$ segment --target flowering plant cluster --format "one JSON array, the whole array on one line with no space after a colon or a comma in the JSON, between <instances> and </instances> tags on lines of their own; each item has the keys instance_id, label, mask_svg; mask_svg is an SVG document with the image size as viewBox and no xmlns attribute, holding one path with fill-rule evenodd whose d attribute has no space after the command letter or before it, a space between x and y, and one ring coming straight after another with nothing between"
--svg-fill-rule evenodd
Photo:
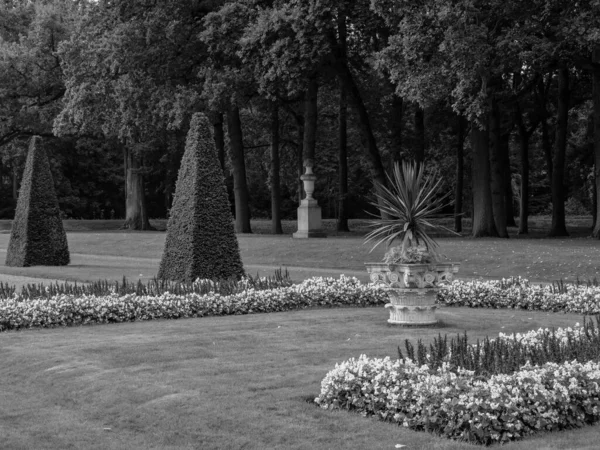
<instances>
[{"instance_id":1,"label":"flowering plant cluster","mask_svg":"<svg viewBox=\"0 0 600 450\"><path fill-rule=\"evenodd\" d=\"M198 317L210 315L241 314L279 311L315 307L384 305L387 301L387 294L381 289L371 284L363 284L355 278L342 276L338 279L330 278L310 278L299 284L290 286L282 282L272 289L255 283L240 282L232 294L221 295L208 289L209 282L199 292L188 291L139 294L135 292L121 293L117 290L104 289L102 295L62 292L46 292L43 298L25 298L13 293L12 297L0 299L0 331L23 328L61 326L169 318ZM521 278L511 280L470 282L457 280L441 289L438 295L438 303L450 306L460 306L506 308L518 308L595 314L600 313L600 288L594 287L566 285L561 293L554 292L550 286L536 286Z\"/></svg>"},{"instance_id":2,"label":"flowering plant cluster","mask_svg":"<svg viewBox=\"0 0 600 450\"><path fill-rule=\"evenodd\" d=\"M514 440L537 432L577 427L598 422L600 418L600 363L592 361L584 363L573 361L532 366L527 364L513 373L492 375L488 378L474 376L474 372L444 364L435 370L426 365L417 365L411 359L370 358L362 354L357 360L353 358L336 366L322 381L320 394L314 401L325 409L347 409L374 416L416 430L430 431L446 437L484 444ZM536 345L536 332L525 338L531 345Z\"/></svg>"},{"instance_id":3,"label":"flowering plant cluster","mask_svg":"<svg viewBox=\"0 0 600 450\"><path fill-rule=\"evenodd\" d=\"M228 296L213 292L202 294L193 292L184 294L163 293L158 295L119 294L115 292L103 296L59 294L51 297L24 300L18 296L0 301L0 331L37 327L69 326L96 323L129 322L128 321L258 313L282 311L314 307L355 306L366 306L381 305L385 304L385 295L380 291L372 289L369 285L361 284L357 279L342 276L338 279L330 278L310 278L299 284L267 290L258 290L250 287L243 291Z\"/></svg>"},{"instance_id":4,"label":"flowering plant cluster","mask_svg":"<svg viewBox=\"0 0 600 450\"><path fill-rule=\"evenodd\" d=\"M519 277L507 280L479 281L470 281L454 280L451 284L444 286L438 295L438 302L448 306L459 306L501 308L509 308L545 311L578 313L592 315L600 313L600 287L570 284L565 284L559 293L550 285L535 285L523 278Z\"/></svg>"}]
</instances>

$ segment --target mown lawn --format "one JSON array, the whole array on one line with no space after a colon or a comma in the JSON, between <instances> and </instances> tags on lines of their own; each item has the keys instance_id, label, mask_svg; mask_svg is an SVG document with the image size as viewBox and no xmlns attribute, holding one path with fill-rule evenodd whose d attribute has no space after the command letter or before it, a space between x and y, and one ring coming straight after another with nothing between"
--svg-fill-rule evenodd
<instances>
[{"instance_id":1,"label":"mown lawn","mask_svg":"<svg viewBox=\"0 0 600 450\"><path fill-rule=\"evenodd\" d=\"M351 413L320 410L307 402L317 394L323 377L339 361L364 353L374 356L395 355L396 348L405 338L429 340L438 333L457 333L467 329L473 338L505 332L522 331L546 325L569 326L582 319L575 315L455 308L446 308L439 314L445 325L441 328L410 329L390 327L386 323L387 311L382 308L345 308L294 312L79 327L60 329L0 333L0 424L1 448L12 449L336 449L393 449L396 444L406 445L408 449L461 449L468 445L409 430ZM595 426L572 431L542 435L509 445L507 449L537 449L596 448L600 428Z\"/></svg>"}]
</instances>

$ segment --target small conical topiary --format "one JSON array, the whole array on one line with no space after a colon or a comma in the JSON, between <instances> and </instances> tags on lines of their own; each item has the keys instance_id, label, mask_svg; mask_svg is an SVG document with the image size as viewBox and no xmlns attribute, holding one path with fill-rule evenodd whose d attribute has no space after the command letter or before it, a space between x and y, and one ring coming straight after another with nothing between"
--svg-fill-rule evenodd
<instances>
[{"instance_id":1,"label":"small conical topiary","mask_svg":"<svg viewBox=\"0 0 600 450\"><path fill-rule=\"evenodd\" d=\"M17 205L7 252L6 266L26 267L36 265L60 266L69 264L70 258L66 234L63 227L57 198L47 156L40 137L35 135L30 142L25 168L18 198Z\"/></svg>"},{"instance_id":2,"label":"small conical topiary","mask_svg":"<svg viewBox=\"0 0 600 450\"><path fill-rule=\"evenodd\" d=\"M219 164L209 121L203 114L197 113L192 117L176 185L176 189L168 223L165 246L157 278L188 282L197 279L216 279L241 278L244 274L237 238L234 231L233 221L222 170Z\"/></svg>"}]
</instances>

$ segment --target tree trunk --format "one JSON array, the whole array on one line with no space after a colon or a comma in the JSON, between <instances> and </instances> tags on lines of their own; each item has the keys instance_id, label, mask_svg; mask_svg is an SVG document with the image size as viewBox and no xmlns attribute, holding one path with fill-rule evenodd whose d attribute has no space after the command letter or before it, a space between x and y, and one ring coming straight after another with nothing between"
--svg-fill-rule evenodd
<instances>
[{"instance_id":1,"label":"tree trunk","mask_svg":"<svg viewBox=\"0 0 600 450\"><path fill-rule=\"evenodd\" d=\"M304 162L304 166L309 159L314 164L316 144L318 115L318 82L316 76L312 76L309 81L305 97L304 126L303 151Z\"/></svg>"},{"instance_id":2,"label":"tree trunk","mask_svg":"<svg viewBox=\"0 0 600 450\"><path fill-rule=\"evenodd\" d=\"M370 171L376 190L380 191L380 186L387 186L387 182L385 172L377 145L372 127L371 127L369 115L357 85L347 65L345 64L337 64L337 71L344 88L345 88L351 97L358 114L360 126L367 145L366 146L368 151Z\"/></svg>"},{"instance_id":3,"label":"tree trunk","mask_svg":"<svg viewBox=\"0 0 600 450\"><path fill-rule=\"evenodd\" d=\"M338 163L339 167L338 190L338 206L337 231L349 231L348 222L347 198L348 192L348 172L347 149L347 94L343 83L340 83L339 111L338 116ZM346 62L347 52L347 31L345 10L341 7L338 17L338 29L341 57L344 63Z\"/></svg>"},{"instance_id":4,"label":"tree trunk","mask_svg":"<svg viewBox=\"0 0 600 450\"><path fill-rule=\"evenodd\" d=\"M424 110L417 104L414 117L415 135L416 138L415 141L414 158L417 163L423 163L425 158L425 133L424 114Z\"/></svg>"},{"instance_id":5,"label":"tree trunk","mask_svg":"<svg viewBox=\"0 0 600 450\"><path fill-rule=\"evenodd\" d=\"M143 168L141 157L131 145L124 145L124 159L126 179L126 212L125 221L121 228L132 230L153 230L154 228L150 226L146 207Z\"/></svg>"},{"instance_id":6,"label":"tree trunk","mask_svg":"<svg viewBox=\"0 0 600 450\"><path fill-rule=\"evenodd\" d=\"M569 102L569 73L567 68L561 68L558 72L558 99L556 133L553 162L552 181L551 189L552 191L552 224L549 236L569 236L566 228L565 205L565 200L564 196L565 192L564 180L565 160L567 142Z\"/></svg>"},{"instance_id":7,"label":"tree trunk","mask_svg":"<svg viewBox=\"0 0 600 450\"><path fill-rule=\"evenodd\" d=\"M459 233L462 232L463 195L464 173L464 147L465 121L464 117L458 114L458 131L457 135L456 164L456 179L455 196L454 211L455 231Z\"/></svg>"},{"instance_id":8,"label":"tree trunk","mask_svg":"<svg viewBox=\"0 0 600 450\"><path fill-rule=\"evenodd\" d=\"M281 211L280 207L281 203L280 182L280 176L279 121L279 114L277 102L273 102L272 107L271 134L271 200L272 222L272 228L271 230L273 234L283 234L281 220Z\"/></svg>"},{"instance_id":9,"label":"tree trunk","mask_svg":"<svg viewBox=\"0 0 600 450\"><path fill-rule=\"evenodd\" d=\"M498 236L495 225L492 207L492 198L490 184L489 135L487 129L481 130L475 122L471 127L471 146L473 151L472 172L473 214L472 237Z\"/></svg>"},{"instance_id":10,"label":"tree trunk","mask_svg":"<svg viewBox=\"0 0 600 450\"><path fill-rule=\"evenodd\" d=\"M493 99L491 101L489 116L489 142L491 190L492 208L495 226L499 237L508 238L506 213L505 194L506 190L504 181L505 181L502 161L501 138L500 111L498 103Z\"/></svg>"},{"instance_id":11,"label":"tree trunk","mask_svg":"<svg viewBox=\"0 0 600 450\"><path fill-rule=\"evenodd\" d=\"M521 168L520 166L521 189L519 201L519 227L518 234L528 234L529 197L529 174L530 170L529 165L529 139L530 135L526 129L522 117L520 109L517 106L516 116L517 126L519 134L519 149Z\"/></svg>"},{"instance_id":12,"label":"tree trunk","mask_svg":"<svg viewBox=\"0 0 600 450\"><path fill-rule=\"evenodd\" d=\"M509 145L510 141L510 133L504 133L501 137L501 148L503 173L505 189L505 197L506 221L507 227L516 227L514 208L513 203L514 195L512 187L512 177L510 161L510 149Z\"/></svg>"},{"instance_id":13,"label":"tree trunk","mask_svg":"<svg viewBox=\"0 0 600 450\"><path fill-rule=\"evenodd\" d=\"M213 124L214 134L214 139L220 165L225 174L225 144L223 123L224 119L223 117L223 113L216 113Z\"/></svg>"},{"instance_id":14,"label":"tree trunk","mask_svg":"<svg viewBox=\"0 0 600 450\"><path fill-rule=\"evenodd\" d=\"M348 222L347 202L348 188L348 172L347 149L347 99L346 92L343 86L340 86L339 110L338 123L339 127L338 129L339 137L338 135L339 176L339 185L338 210L337 231L349 231Z\"/></svg>"},{"instance_id":15,"label":"tree trunk","mask_svg":"<svg viewBox=\"0 0 600 450\"><path fill-rule=\"evenodd\" d=\"M543 80L540 79L538 86L538 98L539 106L538 104L539 113L538 113L541 118L542 140L542 146L546 163L547 173L550 187L552 184L553 173L553 168L552 145L551 145L549 128L547 118L548 114L546 106L546 94Z\"/></svg>"},{"instance_id":16,"label":"tree trunk","mask_svg":"<svg viewBox=\"0 0 600 450\"><path fill-rule=\"evenodd\" d=\"M593 104L593 136L594 160L595 164L594 173L595 184L594 195L595 202L594 207L594 226L592 236L598 239L600 238L600 211L598 199L600 192L600 69L596 68L592 73L593 81L593 90L592 94ZM600 46L596 46L594 50L592 59L595 64L600 64Z\"/></svg>"},{"instance_id":17,"label":"tree trunk","mask_svg":"<svg viewBox=\"0 0 600 450\"><path fill-rule=\"evenodd\" d=\"M16 163L13 159L12 166L11 178L12 180L12 198L16 206L16 203L18 199L18 175L17 170Z\"/></svg>"},{"instance_id":18,"label":"tree trunk","mask_svg":"<svg viewBox=\"0 0 600 450\"><path fill-rule=\"evenodd\" d=\"M238 233L251 233L249 202L249 196L246 173L241 121L237 105L231 105L228 110L227 117L228 132L229 136L234 187L235 211L235 231Z\"/></svg>"},{"instance_id":19,"label":"tree trunk","mask_svg":"<svg viewBox=\"0 0 600 450\"><path fill-rule=\"evenodd\" d=\"M297 133L298 137L297 148L297 157L298 191L298 204L300 204L303 197L303 183L300 177L304 174L303 167L303 157L304 135L304 123L302 119L298 123Z\"/></svg>"},{"instance_id":20,"label":"tree trunk","mask_svg":"<svg viewBox=\"0 0 600 450\"><path fill-rule=\"evenodd\" d=\"M391 131L391 137L392 145L390 151L392 163L401 161L402 149L402 138L403 106L403 99L397 95L393 95L391 109L391 118L389 126Z\"/></svg>"}]
</instances>

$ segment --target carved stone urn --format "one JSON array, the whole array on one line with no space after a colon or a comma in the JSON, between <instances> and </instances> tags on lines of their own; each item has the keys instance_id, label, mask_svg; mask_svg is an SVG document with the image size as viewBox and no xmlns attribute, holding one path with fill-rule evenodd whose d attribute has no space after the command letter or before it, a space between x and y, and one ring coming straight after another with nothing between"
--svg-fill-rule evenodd
<instances>
[{"instance_id":1,"label":"carved stone urn","mask_svg":"<svg viewBox=\"0 0 600 450\"><path fill-rule=\"evenodd\" d=\"M459 267L458 263L447 262L449 263L411 264L365 263L371 282L383 287L387 293L390 301L385 307L390 309L390 317L387 321L392 324L409 325L433 325L437 323L436 314L436 297L441 285L451 282Z\"/></svg>"}]
</instances>

